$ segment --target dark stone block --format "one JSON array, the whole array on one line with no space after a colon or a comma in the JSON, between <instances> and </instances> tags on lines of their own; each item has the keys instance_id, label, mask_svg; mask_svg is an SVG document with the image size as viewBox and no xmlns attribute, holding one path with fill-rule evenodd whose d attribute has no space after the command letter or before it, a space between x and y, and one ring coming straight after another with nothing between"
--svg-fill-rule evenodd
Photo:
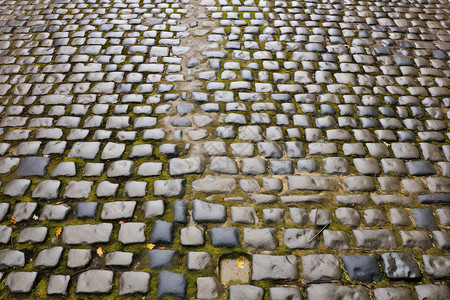
<instances>
[{"instance_id":1,"label":"dark stone block","mask_svg":"<svg viewBox=\"0 0 450 300\"><path fill-rule=\"evenodd\" d=\"M163 242L168 243L172 243L173 236L172 233L173 228L173 224L165 221L157 220L156 220L152 230L151 233L150 242L153 243Z\"/></svg>"},{"instance_id":2,"label":"dark stone block","mask_svg":"<svg viewBox=\"0 0 450 300\"><path fill-rule=\"evenodd\" d=\"M97 210L98 204L97 202L81 202L76 205L76 216L79 218L94 218Z\"/></svg>"},{"instance_id":3,"label":"dark stone block","mask_svg":"<svg viewBox=\"0 0 450 300\"><path fill-rule=\"evenodd\" d=\"M427 161L410 161L405 163L407 164L406 165L411 176L422 176L435 175L436 171L431 162Z\"/></svg>"},{"instance_id":4,"label":"dark stone block","mask_svg":"<svg viewBox=\"0 0 450 300\"><path fill-rule=\"evenodd\" d=\"M183 200L176 200L178 201L174 201L173 207L174 213L173 221L185 224L188 223L188 217L187 219L188 214L187 205L185 201Z\"/></svg>"},{"instance_id":5,"label":"dark stone block","mask_svg":"<svg viewBox=\"0 0 450 300\"><path fill-rule=\"evenodd\" d=\"M418 199L420 203L425 204L435 204L439 203L450 204L450 194L427 194L425 195L418 195Z\"/></svg>"},{"instance_id":6,"label":"dark stone block","mask_svg":"<svg viewBox=\"0 0 450 300\"><path fill-rule=\"evenodd\" d=\"M159 280L157 290L157 299L161 299L167 296L175 296L184 299L186 294L186 290L187 284L186 278L184 274L175 273L167 271L161 271L159 275Z\"/></svg>"},{"instance_id":7,"label":"dark stone block","mask_svg":"<svg viewBox=\"0 0 450 300\"><path fill-rule=\"evenodd\" d=\"M176 250L170 250L156 249L148 252L149 267L152 268L158 268L166 266L171 265L176 253Z\"/></svg>"},{"instance_id":8,"label":"dark stone block","mask_svg":"<svg viewBox=\"0 0 450 300\"><path fill-rule=\"evenodd\" d=\"M218 247L240 247L239 237L238 230L236 227L216 227L218 228L213 228L210 230L211 238L211 242L213 246Z\"/></svg>"},{"instance_id":9,"label":"dark stone block","mask_svg":"<svg viewBox=\"0 0 450 300\"><path fill-rule=\"evenodd\" d=\"M344 262L344 266L351 280L356 280L364 282L377 282L381 281L382 277L381 271L380 271L376 260L374 256L368 255L349 255L341 257L343 262Z\"/></svg>"},{"instance_id":10,"label":"dark stone block","mask_svg":"<svg viewBox=\"0 0 450 300\"><path fill-rule=\"evenodd\" d=\"M412 141L410 142L416 141L416 137L414 133L410 131L397 131L398 138L400 142L404 142L409 141L407 142Z\"/></svg>"},{"instance_id":11,"label":"dark stone block","mask_svg":"<svg viewBox=\"0 0 450 300\"><path fill-rule=\"evenodd\" d=\"M30 157L25 157L22 161L17 171L17 175L20 176L43 176L46 174L46 170L48 165L50 161L50 157L36 157L32 156Z\"/></svg>"},{"instance_id":12,"label":"dark stone block","mask_svg":"<svg viewBox=\"0 0 450 300\"><path fill-rule=\"evenodd\" d=\"M438 229L438 226L431 209L427 208L422 209L416 208L418 209L411 209L411 214L417 226L424 229Z\"/></svg>"}]
</instances>

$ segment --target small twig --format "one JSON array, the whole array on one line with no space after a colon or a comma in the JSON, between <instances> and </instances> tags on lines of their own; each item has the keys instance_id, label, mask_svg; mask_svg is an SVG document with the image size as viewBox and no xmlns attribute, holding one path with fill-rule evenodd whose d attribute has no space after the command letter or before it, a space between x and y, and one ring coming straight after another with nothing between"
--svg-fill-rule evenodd
<instances>
[{"instance_id":1,"label":"small twig","mask_svg":"<svg viewBox=\"0 0 450 300\"><path fill-rule=\"evenodd\" d=\"M319 235L320 235L320 233L331 223L329 222L326 224L325 224L321 230L311 238L306 242L309 243Z\"/></svg>"}]
</instances>

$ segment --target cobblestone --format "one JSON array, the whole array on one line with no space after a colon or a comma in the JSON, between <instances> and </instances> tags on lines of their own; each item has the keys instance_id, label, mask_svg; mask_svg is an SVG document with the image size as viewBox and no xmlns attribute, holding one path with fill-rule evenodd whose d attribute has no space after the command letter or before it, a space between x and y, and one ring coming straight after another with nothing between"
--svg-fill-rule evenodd
<instances>
[{"instance_id":1,"label":"cobblestone","mask_svg":"<svg viewBox=\"0 0 450 300\"><path fill-rule=\"evenodd\" d=\"M377 2L188 0L70 1L4 2L0 7L0 194L0 266L4 298L42 298L45 293L59 297L118 297L234 299L449 299L448 274L450 180L449 111L449 5L444 1Z\"/></svg>"}]
</instances>

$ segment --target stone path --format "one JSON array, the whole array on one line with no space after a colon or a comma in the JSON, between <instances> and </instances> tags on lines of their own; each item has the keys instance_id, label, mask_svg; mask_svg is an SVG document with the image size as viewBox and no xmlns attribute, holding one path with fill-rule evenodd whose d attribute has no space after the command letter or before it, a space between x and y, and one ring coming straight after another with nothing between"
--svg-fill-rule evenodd
<instances>
[{"instance_id":1,"label":"stone path","mask_svg":"<svg viewBox=\"0 0 450 300\"><path fill-rule=\"evenodd\" d=\"M228 0L70 0L3 1L0 5L0 184L0 293L4 299L25 298L123 297L206 299L307 299L450 300L450 136L449 132L450 84L450 2L443 0L375 1L319 0L300 1Z\"/></svg>"}]
</instances>

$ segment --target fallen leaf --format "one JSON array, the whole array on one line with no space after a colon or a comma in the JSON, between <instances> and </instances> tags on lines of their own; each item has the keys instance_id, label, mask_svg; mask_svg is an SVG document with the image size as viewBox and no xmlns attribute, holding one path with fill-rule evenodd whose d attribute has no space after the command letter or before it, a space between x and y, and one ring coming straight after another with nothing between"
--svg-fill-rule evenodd
<instances>
[{"instance_id":1,"label":"fallen leaf","mask_svg":"<svg viewBox=\"0 0 450 300\"><path fill-rule=\"evenodd\" d=\"M62 227L61 227L57 229L56 232L56 237L60 236L60 235L62 231Z\"/></svg>"},{"instance_id":2,"label":"fallen leaf","mask_svg":"<svg viewBox=\"0 0 450 300\"><path fill-rule=\"evenodd\" d=\"M147 244L147 248L151 250L156 246L153 244Z\"/></svg>"},{"instance_id":3,"label":"fallen leaf","mask_svg":"<svg viewBox=\"0 0 450 300\"><path fill-rule=\"evenodd\" d=\"M55 204L60 204L64 202L60 201Z\"/></svg>"},{"instance_id":4,"label":"fallen leaf","mask_svg":"<svg viewBox=\"0 0 450 300\"><path fill-rule=\"evenodd\" d=\"M98 253L99 257L102 257L103 255L103 251L101 247L100 246L97 250L97 255Z\"/></svg>"},{"instance_id":5,"label":"fallen leaf","mask_svg":"<svg viewBox=\"0 0 450 300\"><path fill-rule=\"evenodd\" d=\"M37 215L33 215L32 219L33 217L33 220L38 220L39 217Z\"/></svg>"},{"instance_id":6,"label":"fallen leaf","mask_svg":"<svg viewBox=\"0 0 450 300\"><path fill-rule=\"evenodd\" d=\"M240 268L244 268L245 263L244 258L243 256L242 256L238 258L237 261L237 266Z\"/></svg>"},{"instance_id":7,"label":"fallen leaf","mask_svg":"<svg viewBox=\"0 0 450 300\"><path fill-rule=\"evenodd\" d=\"M18 221L14 218L12 218L11 221L11 223L16 224L17 222Z\"/></svg>"},{"instance_id":8,"label":"fallen leaf","mask_svg":"<svg viewBox=\"0 0 450 300\"><path fill-rule=\"evenodd\" d=\"M166 249L166 247L157 247L157 249Z\"/></svg>"}]
</instances>

